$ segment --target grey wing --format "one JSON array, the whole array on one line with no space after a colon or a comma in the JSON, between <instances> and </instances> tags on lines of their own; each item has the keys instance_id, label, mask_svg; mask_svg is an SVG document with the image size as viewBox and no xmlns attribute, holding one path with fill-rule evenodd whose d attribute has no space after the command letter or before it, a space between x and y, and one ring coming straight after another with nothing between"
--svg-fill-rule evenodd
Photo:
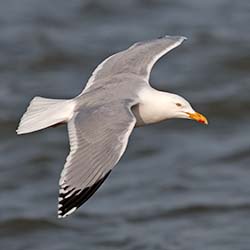
<instances>
[{"instance_id":1,"label":"grey wing","mask_svg":"<svg viewBox=\"0 0 250 250\"><path fill-rule=\"evenodd\" d=\"M119 74L123 73L127 73L134 74L140 77L144 80L148 81L150 76L151 69L158 59L168 52L181 44L186 38L181 36L164 36L164 37L149 41L143 42L139 42L135 44L126 50L113 55L109 57L100 64L94 71L92 75L88 81L86 86L82 93L86 91L90 87L100 80Z\"/></svg>"},{"instance_id":2,"label":"grey wing","mask_svg":"<svg viewBox=\"0 0 250 250\"><path fill-rule=\"evenodd\" d=\"M70 153L67 158L64 168L61 174L60 184L58 211L58 217L64 217L73 212L93 195L98 188L107 177L112 169L122 156L126 148L129 137L135 125L135 118L131 111L130 106L127 102L122 104L112 104L81 110L69 121L68 128L70 143Z\"/></svg>"}]
</instances>

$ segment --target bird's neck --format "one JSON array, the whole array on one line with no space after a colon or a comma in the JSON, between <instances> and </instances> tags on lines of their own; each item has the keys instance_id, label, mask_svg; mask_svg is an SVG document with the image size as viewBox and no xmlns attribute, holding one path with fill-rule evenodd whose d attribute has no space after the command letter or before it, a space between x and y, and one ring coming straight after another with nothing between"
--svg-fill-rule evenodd
<instances>
[{"instance_id":1,"label":"bird's neck","mask_svg":"<svg viewBox=\"0 0 250 250\"><path fill-rule=\"evenodd\" d=\"M173 118L173 114L172 114L170 109L168 109L169 99L173 94L157 90L150 87L143 89L139 94L140 103L132 109L133 112L137 120L136 126L143 126L149 124L155 123L171 118Z\"/></svg>"}]
</instances>

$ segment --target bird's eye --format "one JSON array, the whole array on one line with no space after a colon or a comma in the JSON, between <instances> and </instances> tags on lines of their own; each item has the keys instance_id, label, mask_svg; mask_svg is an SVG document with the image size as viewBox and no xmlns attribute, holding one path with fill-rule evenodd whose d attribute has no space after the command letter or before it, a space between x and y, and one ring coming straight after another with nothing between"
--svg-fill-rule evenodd
<instances>
[{"instance_id":1,"label":"bird's eye","mask_svg":"<svg viewBox=\"0 0 250 250\"><path fill-rule=\"evenodd\" d=\"M181 107L183 105L180 103L176 103L176 106Z\"/></svg>"}]
</instances>

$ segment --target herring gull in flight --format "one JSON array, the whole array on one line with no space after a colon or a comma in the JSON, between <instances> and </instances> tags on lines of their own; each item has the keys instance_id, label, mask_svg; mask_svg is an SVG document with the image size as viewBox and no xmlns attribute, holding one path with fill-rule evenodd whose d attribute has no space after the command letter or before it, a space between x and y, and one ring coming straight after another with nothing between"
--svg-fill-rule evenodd
<instances>
[{"instance_id":1,"label":"herring gull in flight","mask_svg":"<svg viewBox=\"0 0 250 250\"><path fill-rule=\"evenodd\" d=\"M17 134L25 134L67 122L70 145L70 151L61 174L58 207L58 218L65 217L73 212L91 197L101 185L121 158L127 146L129 137L134 127L150 124L173 118L193 119L201 123L208 124L207 120L202 114L195 112L188 101L181 96L171 93L159 91L151 87L149 83L149 78L151 70L156 61L168 52L181 44L187 38L179 36L166 36L148 41L136 43L127 49L111 56L106 59L95 69L81 94L72 99L66 100L51 99L36 97L32 100L21 120L17 130Z\"/></svg>"}]
</instances>

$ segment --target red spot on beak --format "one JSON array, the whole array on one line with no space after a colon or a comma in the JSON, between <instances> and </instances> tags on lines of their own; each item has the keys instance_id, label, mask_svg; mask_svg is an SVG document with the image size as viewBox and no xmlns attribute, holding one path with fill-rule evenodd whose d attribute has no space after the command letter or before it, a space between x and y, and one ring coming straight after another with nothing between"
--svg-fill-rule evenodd
<instances>
[{"instance_id":1,"label":"red spot on beak","mask_svg":"<svg viewBox=\"0 0 250 250\"><path fill-rule=\"evenodd\" d=\"M203 115L197 112L193 112L195 113L186 113L189 115L190 119L192 119L202 124L208 124L207 118Z\"/></svg>"}]
</instances>

